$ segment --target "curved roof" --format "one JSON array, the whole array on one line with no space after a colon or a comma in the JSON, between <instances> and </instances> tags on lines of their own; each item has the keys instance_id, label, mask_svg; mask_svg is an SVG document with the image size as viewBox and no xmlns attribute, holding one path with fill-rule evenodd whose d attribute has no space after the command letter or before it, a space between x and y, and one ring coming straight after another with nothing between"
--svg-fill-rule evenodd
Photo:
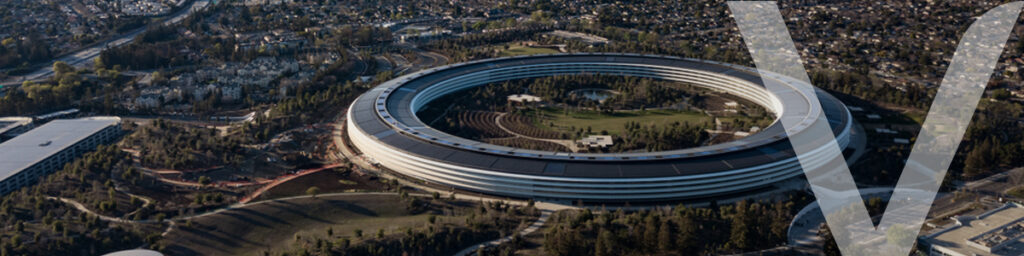
<instances>
[{"instance_id":1,"label":"curved roof","mask_svg":"<svg viewBox=\"0 0 1024 256\"><path fill-rule=\"evenodd\" d=\"M655 177L709 173L768 164L794 156L784 129L779 122L751 136L726 143L703 147L659 152L605 154L595 153L565 153L519 149L493 145L454 136L429 127L416 117L415 111L429 100L418 98L432 87L473 76L500 76L494 70L520 68L539 65L558 67L562 66L615 65L619 67L643 66L658 69L661 75L671 76L673 72L705 73L762 89L761 78L754 69L721 63L664 56L628 54L555 54L492 59L464 63L425 70L386 82L366 93L354 102L349 117L362 132L396 149L442 162L504 172L551 176L580 177ZM849 128L849 113L841 102L824 92L818 90L823 112L811 110L807 98L794 90L781 95L771 95L770 99L755 100L775 113L778 118L794 118L813 119L824 113L836 135Z\"/></svg>"},{"instance_id":2,"label":"curved roof","mask_svg":"<svg viewBox=\"0 0 1024 256\"><path fill-rule=\"evenodd\" d=\"M129 250L126 250L109 253L102 256L163 256L163 254L159 252L151 250L141 249L133 249Z\"/></svg>"}]
</instances>

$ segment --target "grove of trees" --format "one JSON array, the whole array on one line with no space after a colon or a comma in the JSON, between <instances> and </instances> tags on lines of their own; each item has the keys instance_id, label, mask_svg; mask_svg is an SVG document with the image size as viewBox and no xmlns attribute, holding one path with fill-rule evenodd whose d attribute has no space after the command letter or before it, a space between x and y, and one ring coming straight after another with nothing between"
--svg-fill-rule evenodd
<instances>
[{"instance_id":1,"label":"grove of trees","mask_svg":"<svg viewBox=\"0 0 1024 256\"><path fill-rule=\"evenodd\" d=\"M544 251L551 255L706 255L734 253L775 247L786 243L786 232L793 213L793 202L757 203L741 201L733 205L708 208L689 208L681 205L671 209L642 210L628 213L622 210L612 211L563 211L553 215L549 221L550 227L545 233L543 245Z\"/></svg>"}]
</instances>

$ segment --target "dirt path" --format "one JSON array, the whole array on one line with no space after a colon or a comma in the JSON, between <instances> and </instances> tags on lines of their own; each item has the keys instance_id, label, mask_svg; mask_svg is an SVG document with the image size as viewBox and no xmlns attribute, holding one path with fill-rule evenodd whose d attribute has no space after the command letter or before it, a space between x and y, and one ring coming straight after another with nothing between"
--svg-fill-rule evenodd
<instances>
[{"instance_id":1,"label":"dirt path","mask_svg":"<svg viewBox=\"0 0 1024 256\"><path fill-rule=\"evenodd\" d=\"M579 150L575 141L571 140L564 140L546 139L536 138L520 134L513 131L503 126L500 121L508 113L502 113L495 117L494 121L497 126L504 131L515 136L515 137L520 138L538 141L550 142L565 146L573 152L578 152Z\"/></svg>"},{"instance_id":2,"label":"dirt path","mask_svg":"<svg viewBox=\"0 0 1024 256\"><path fill-rule=\"evenodd\" d=\"M342 164L331 164L320 168L307 170L302 171L293 175L284 176L273 181L262 187L256 191L240 200L238 203L245 204L257 198L267 191L275 187L284 183L292 180L296 178L315 173L325 170L335 168L342 166Z\"/></svg>"}]
</instances>

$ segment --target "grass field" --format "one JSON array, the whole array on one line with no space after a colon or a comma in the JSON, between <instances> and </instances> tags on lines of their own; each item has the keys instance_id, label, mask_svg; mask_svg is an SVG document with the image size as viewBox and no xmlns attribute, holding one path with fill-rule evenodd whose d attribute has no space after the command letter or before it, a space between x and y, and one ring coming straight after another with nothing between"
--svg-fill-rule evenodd
<instances>
[{"instance_id":1,"label":"grass field","mask_svg":"<svg viewBox=\"0 0 1024 256\"><path fill-rule=\"evenodd\" d=\"M396 195L376 195L355 194L350 195L300 199L259 204L194 219L192 227L180 226L163 238L168 243L165 252L169 255L259 255L264 251L274 252L281 248L287 248L296 240L296 236L304 237L325 236L328 228L333 230L333 239L349 238L358 241L354 234L357 229L362 230L365 236L373 236L379 229L384 229L386 234L401 232L407 227L419 227L427 224L430 214L440 215L444 213L430 211L413 214L406 210L407 202ZM459 203L452 212L470 212L474 203ZM462 217L449 217L457 220ZM458 209L471 209L465 211Z\"/></svg>"},{"instance_id":2,"label":"grass field","mask_svg":"<svg viewBox=\"0 0 1024 256\"><path fill-rule=\"evenodd\" d=\"M662 126L677 122L683 123L688 122L692 125L700 125L715 121L711 117L699 112L668 110L624 111L619 111L612 114L604 114L594 111L574 111L566 115L562 109L546 108L541 110L544 118L537 121L536 126L546 129L555 129L564 131L568 131L571 127L576 127L577 129L591 127L593 133L599 133L606 130L609 134L617 135L624 131L626 122L637 122L643 125L649 125L653 124ZM549 125L552 123L556 124L554 128Z\"/></svg>"},{"instance_id":3,"label":"grass field","mask_svg":"<svg viewBox=\"0 0 1024 256\"><path fill-rule=\"evenodd\" d=\"M540 48L512 45L509 49L503 50L500 54L501 57L524 55L547 54L559 53L559 51L553 49L547 48Z\"/></svg>"}]
</instances>

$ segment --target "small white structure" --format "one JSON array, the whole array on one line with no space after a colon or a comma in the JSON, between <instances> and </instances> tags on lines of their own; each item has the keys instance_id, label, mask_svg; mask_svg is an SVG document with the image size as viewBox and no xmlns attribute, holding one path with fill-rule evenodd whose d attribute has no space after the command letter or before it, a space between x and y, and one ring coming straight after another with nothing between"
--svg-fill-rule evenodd
<instances>
[{"instance_id":1,"label":"small white structure","mask_svg":"<svg viewBox=\"0 0 1024 256\"><path fill-rule=\"evenodd\" d=\"M507 97L507 100L511 102L526 103L537 102L541 102L542 100L540 97L532 95L524 94L514 94L516 95L511 95Z\"/></svg>"},{"instance_id":2,"label":"small white structure","mask_svg":"<svg viewBox=\"0 0 1024 256\"><path fill-rule=\"evenodd\" d=\"M739 103L735 101L725 102L725 106L729 108L737 108L739 105Z\"/></svg>"},{"instance_id":3,"label":"small white structure","mask_svg":"<svg viewBox=\"0 0 1024 256\"><path fill-rule=\"evenodd\" d=\"M22 132L28 128L32 123L33 119L29 117L0 117L0 142L5 137L9 135L8 133L17 133Z\"/></svg>"},{"instance_id":4,"label":"small white structure","mask_svg":"<svg viewBox=\"0 0 1024 256\"><path fill-rule=\"evenodd\" d=\"M159 252L150 250L142 249L130 249L132 250L127 250L109 253L102 256L163 256L163 254Z\"/></svg>"},{"instance_id":5,"label":"small white structure","mask_svg":"<svg viewBox=\"0 0 1024 256\"><path fill-rule=\"evenodd\" d=\"M577 143L581 145L586 147L597 148L603 148L608 147L614 145L611 135L592 135L577 141Z\"/></svg>"},{"instance_id":6,"label":"small white structure","mask_svg":"<svg viewBox=\"0 0 1024 256\"><path fill-rule=\"evenodd\" d=\"M898 134L898 132L890 129L884 128L875 128L875 132L877 133L884 134Z\"/></svg>"}]
</instances>

